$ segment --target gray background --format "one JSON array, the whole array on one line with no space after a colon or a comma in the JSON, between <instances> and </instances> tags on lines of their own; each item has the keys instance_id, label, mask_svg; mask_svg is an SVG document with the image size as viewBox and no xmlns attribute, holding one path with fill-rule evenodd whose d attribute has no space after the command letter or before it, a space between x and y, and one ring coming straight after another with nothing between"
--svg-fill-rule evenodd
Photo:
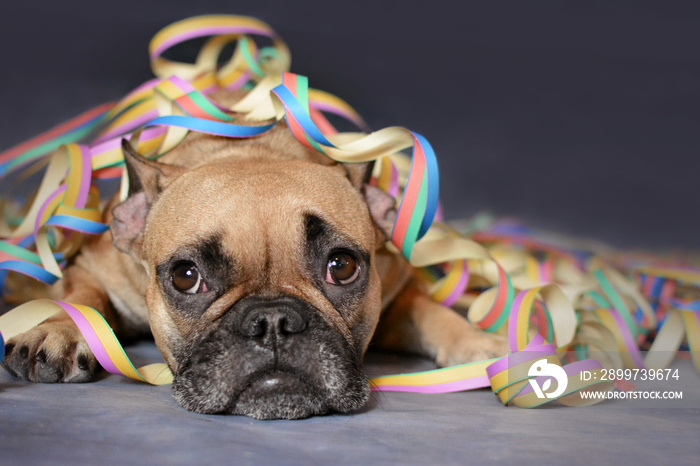
<instances>
[{"instance_id":1,"label":"gray background","mask_svg":"<svg viewBox=\"0 0 700 466\"><path fill-rule=\"evenodd\" d=\"M68 2L4 2L0 8L0 40L3 52L0 79L0 148L6 148L104 101L119 99L130 89L151 77L147 59L147 43L154 33L171 22L194 14L233 13L257 16L273 26L293 51L293 71L310 76L312 86L332 92L354 105L374 129L392 125L403 125L426 136L436 149L441 167L442 196L448 218L464 218L482 210L521 217L531 225L568 233L599 238L622 247L669 248L697 248L698 214L698 131L700 99L700 6L697 2L597 1L430 1L270 1L164 0L103 2L76 0Z\"/></svg>"},{"instance_id":2,"label":"gray background","mask_svg":"<svg viewBox=\"0 0 700 466\"><path fill-rule=\"evenodd\" d=\"M168 23L194 14L229 13L255 15L272 25L288 43L293 53L293 71L310 76L312 86L330 91L352 103L374 128L400 124L426 135L438 153L446 212L449 218L467 217L486 209L523 218L538 227L604 239L622 247L697 248L698 105L700 101L700 8L696 2L522 1L443 2L319 1L134 1L102 2L81 0L68 2L3 2L0 6L0 104L0 149L7 148L95 105L119 98L149 77L146 48L151 35ZM109 375L90 385L28 385L0 372L0 464L130 463L183 464L203 463L292 464L430 463L619 464L697 463L700 451L697 440L699 405L675 409L631 409L618 403L580 409L553 407L528 411L502 407L488 390L447 395L375 394L366 411L350 416L329 416L298 422L258 422L246 418L192 415L177 406L166 387L151 387ZM374 375L431 368L427 361L371 354L367 369ZM158 358L152 342L130 350L139 363Z\"/></svg>"}]
</instances>

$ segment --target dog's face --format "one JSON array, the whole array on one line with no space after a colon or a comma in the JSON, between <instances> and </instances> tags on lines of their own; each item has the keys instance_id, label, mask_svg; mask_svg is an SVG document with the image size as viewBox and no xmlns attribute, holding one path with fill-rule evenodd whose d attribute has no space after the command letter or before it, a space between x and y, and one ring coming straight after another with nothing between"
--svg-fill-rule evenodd
<instances>
[{"instance_id":1,"label":"dog's face","mask_svg":"<svg viewBox=\"0 0 700 466\"><path fill-rule=\"evenodd\" d=\"M185 408L202 413L236 413L258 418L297 418L329 412L348 412L358 409L368 400L369 388L361 360L375 328L380 313L381 285L374 263L375 250L382 239L372 215L380 220L391 214L390 203L368 203L365 189L352 181L343 165L259 157L229 157L188 170L132 160L129 164L133 189L130 198L114 210L113 234L117 246L135 256L148 271L147 299L151 328L157 344L174 373L173 394Z\"/></svg>"}]
</instances>

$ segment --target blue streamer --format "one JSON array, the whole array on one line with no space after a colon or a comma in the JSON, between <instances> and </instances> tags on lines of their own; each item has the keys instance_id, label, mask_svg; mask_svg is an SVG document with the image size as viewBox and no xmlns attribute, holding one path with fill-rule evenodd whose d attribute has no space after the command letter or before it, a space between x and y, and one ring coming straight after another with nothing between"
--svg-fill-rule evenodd
<instances>
[{"instance_id":1,"label":"blue streamer","mask_svg":"<svg viewBox=\"0 0 700 466\"><path fill-rule=\"evenodd\" d=\"M246 126L220 122L188 116L169 115L155 118L144 125L145 127L162 125L180 127L200 132L221 136L240 138L252 137L262 134L266 132L275 126L276 122L270 124L258 126Z\"/></svg>"}]
</instances>

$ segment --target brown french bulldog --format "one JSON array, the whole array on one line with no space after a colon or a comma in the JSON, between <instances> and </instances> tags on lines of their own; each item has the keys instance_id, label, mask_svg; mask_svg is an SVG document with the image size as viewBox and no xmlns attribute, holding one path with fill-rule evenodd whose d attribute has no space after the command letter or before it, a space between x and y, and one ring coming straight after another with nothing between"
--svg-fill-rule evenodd
<instances>
[{"instance_id":1,"label":"brown french bulldog","mask_svg":"<svg viewBox=\"0 0 700 466\"><path fill-rule=\"evenodd\" d=\"M201 413L234 413L260 419L300 418L332 412L348 413L357 410L368 401L370 389L363 367L363 356L371 340L375 347L416 353L432 358L442 367L506 354L505 339L478 331L454 311L432 301L412 277L412 268L403 258L384 247L395 216L394 199L366 183L371 167L367 164L340 164L296 142L282 122L273 129L262 136L239 140L194 133L156 162L140 157L125 140L123 150L130 183L130 195L121 205L115 197L104 212L112 231L90 239L68 265L53 291L53 298L88 305L102 313L121 339L151 334L174 375L173 395L184 408ZM14 376L31 382L84 382L94 377L99 366L82 336L68 315L59 315L8 342L2 365ZM216 97L224 106L235 98L221 93Z\"/></svg>"}]
</instances>

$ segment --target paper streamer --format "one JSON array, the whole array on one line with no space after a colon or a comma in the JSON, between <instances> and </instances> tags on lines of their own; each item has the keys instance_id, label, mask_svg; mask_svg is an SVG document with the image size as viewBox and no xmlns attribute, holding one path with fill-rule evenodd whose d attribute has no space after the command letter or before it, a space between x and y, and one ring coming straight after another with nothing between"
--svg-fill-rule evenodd
<instances>
[{"instance_id":1,"label":"paper streamer","mask_svg":"<svg viewBox=\"0 0 700 466\"><path fill-rule=\"evenodd\" d=\"M59 312L64 311L71 317L80 330L93 353L102 367L112 374L123 375L132 379L157 385L172 383L172 374L167 366L163 363L147 365L138 369L134 367L103 317L95 310L86 306L55 301L40 299L22 305L5 314L0 317L0 326L3 338L8 339L25 332Z\"/></svg>"}]
</instances>

